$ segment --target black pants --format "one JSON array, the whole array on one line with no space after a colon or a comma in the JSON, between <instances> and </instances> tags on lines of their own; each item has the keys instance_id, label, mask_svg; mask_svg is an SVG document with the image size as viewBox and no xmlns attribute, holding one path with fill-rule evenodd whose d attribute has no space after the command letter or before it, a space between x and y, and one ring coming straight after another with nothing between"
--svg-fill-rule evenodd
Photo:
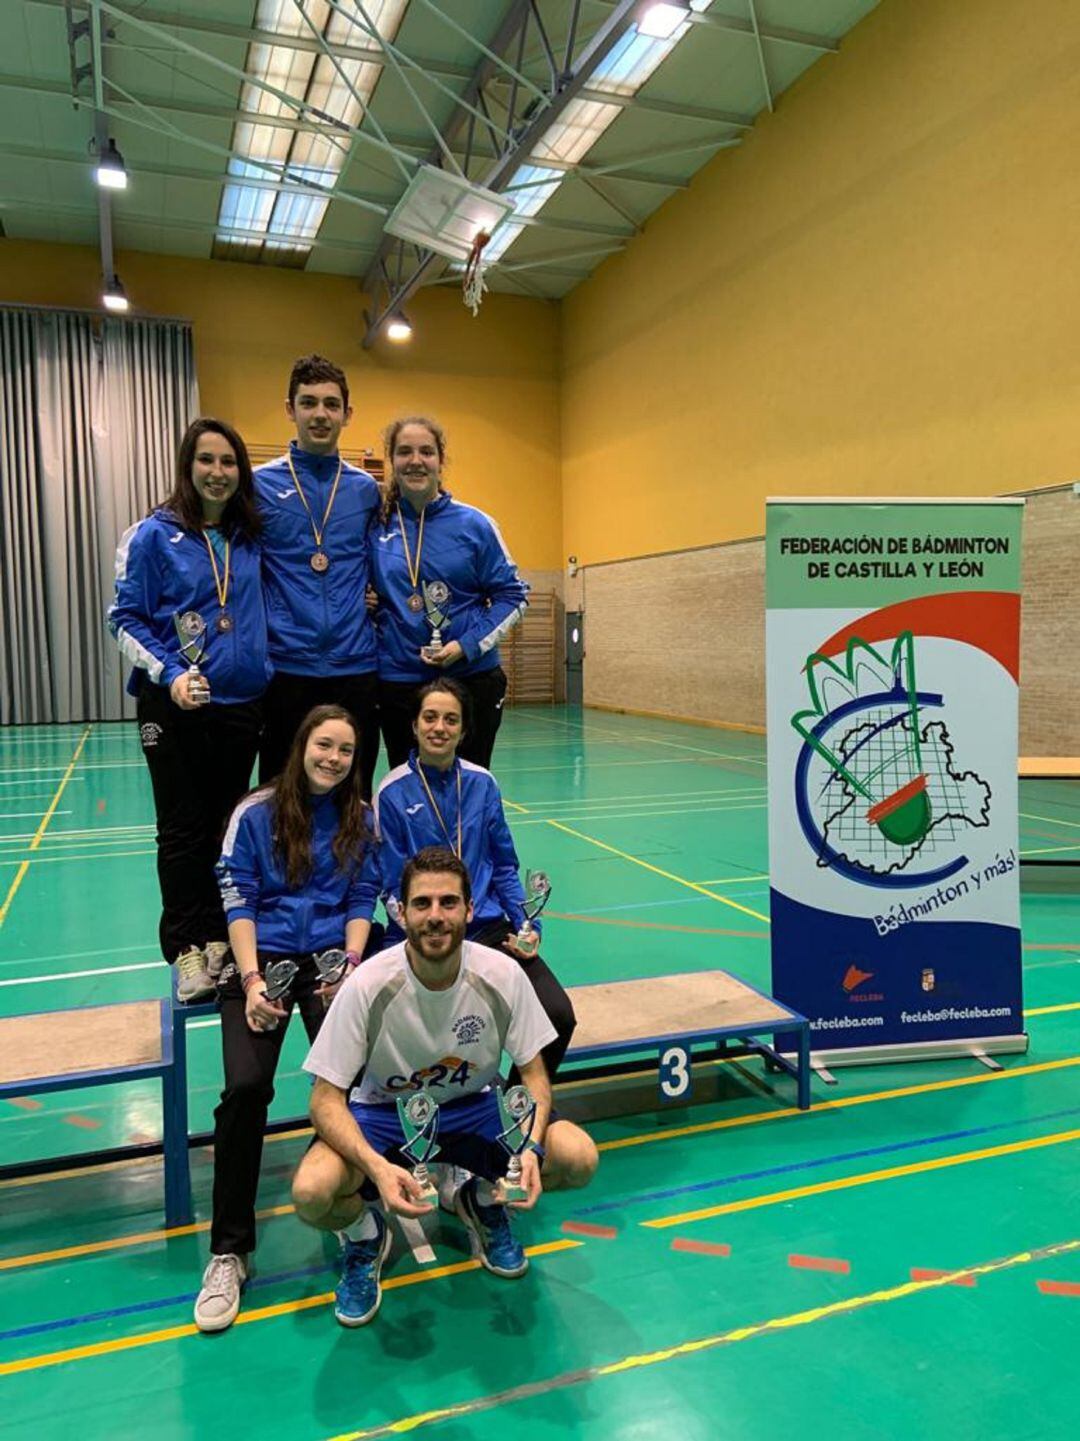
<instances>
[{"instance_id":1,"label":"black pants","mask_svg":"<svg viewBox=\"0 0 1080 1441\"><path fill-rule=\"evenodd\" d=\"M278 672L273 678L264 698L264 730L260 749L259 779L262 784L277 776L284 768L294 737L305 716L315 705L336 704L348 710L358 723L361 730L358 761L361 769L364 799L371 799L373 776L378 754L378 726L377 715L378 681L374 672L355 675L318 677L286 674Z\"/></svg>"},{"instance_id":2,"label":"black pants","mask_svg":"<svg viewBox=\"0 0 1080 1441\"><path fill-rule=\"evenodd\" d=\"M557 1032L557 1037L542 1052L549 1078L553 1082L576 1027L576 1019L569 996L555 975L540 956L536 955L529 961L518 961L544 1010ZM501 950L503 941L516 933L507 919L487 923L468 939L495 950ZM519 1078L515 1067L510 1078L512 1082Z\"/></svg>"},{"instance_id":3,"label":"black pants","mask_svg":"<svg viewBox=\"0 0 1080 1441\"><path fill-rule=\"evenodd\" d=\"M472 676L454 677L467 693L470 701L470 714L465 719L466 731L458 750L459 757L489 769L496 736L502 717L507 678L501 666ZM403 764L416 743L412 727L416 706L416 697L422 683L381 681L379 685L379 719L390 768Z\"/></svg>"},{"instance_id":4,"label":"black pants","mask_svg":"<svg viewBox=\"0 0 1080 1441\"><path fill-rule=\"evenodd\" d=\"M234 806L249 787L261 722L261 703L213 704L187 712L174 703L164 688L147 682L138 696L137 713L142 750L150 773L157 821L157 865L162 904L159 937L163 956L171 963L185 948L227 939L227 929L214 871L225 825Z\"/></svg>"},{"instance_id":5,"label":"black pants","mask_svg":"<svg viewBox=\"0 0 1080 1441\"><path fill-rule=\"evenodd\" d=\"M221 1031L225 1086L215 1112L213 1214L210 1245L212 1254L246 1254L255 1248L255 1207L267 1114L274 1095L274 1076L294 1005L298 1006L309 1040L315 1039L325 1013L322 998L313 993L320 982L312 957L294 957L301 965L288 997L279 1003L290 1013L274 1031L253 1032L247 1024L245 995L238 975L233 975L221 991ZM278 956L260 952L260 969Z\"/></svg>"}]
</instances>

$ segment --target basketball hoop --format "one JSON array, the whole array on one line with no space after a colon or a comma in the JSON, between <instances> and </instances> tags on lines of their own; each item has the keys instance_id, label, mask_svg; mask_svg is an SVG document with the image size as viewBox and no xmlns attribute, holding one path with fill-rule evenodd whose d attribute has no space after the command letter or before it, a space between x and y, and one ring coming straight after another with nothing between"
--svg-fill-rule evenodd
<instances>
[{"instance_id":1,"label":"basketball hoop","mask_svg":"<svg viewBox=\"0 0 1080 1441\"><path fill-rule=\"evenodd\" d=\"M474 237L463 275L463 301L474 317L478 314L483 295L487 289L484 277L484 269L483 252L491 237L486 231L481 230Z\"/></svg>"}]
</instances>

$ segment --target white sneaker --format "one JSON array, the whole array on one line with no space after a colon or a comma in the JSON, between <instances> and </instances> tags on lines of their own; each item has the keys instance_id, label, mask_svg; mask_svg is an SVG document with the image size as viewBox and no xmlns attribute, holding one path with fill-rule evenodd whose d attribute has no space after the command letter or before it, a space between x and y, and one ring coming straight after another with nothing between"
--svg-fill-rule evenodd
<instances>
[{"instance_id":1,"label":"white sneaker","mask_svg":"<svg viewBox=\"0 0 1080 1441\"><path fill-rule=\"evenodd\" d=\"M203 1277L202 1286L194 1306L194 1320L200 1331L208 1333L222 1331L231 1325L239 1312L241 1291L248 1278L246 1257L234 1254L212 1255Z\"/></svg>"},{"instance_id":2,"label":"white sneaker","mask_svg":"<svg viewBox=\"0 0 1080 1441\"><path fill-rule=\"evenodd\" d=\"M208 942L203 951L206 971L215 985L218 983L226 960L230 953L230 947L228 942L218 941Z\"/></svg>"},{"instance_id":3,"label":"white sneaker","mask_svg":"<svg viewBox=\"0 0 1080 1441\"><path fill-rule=\"evenodd\" d=\"M434 1175L440 1209L450 1214L456 1214L455 1201L458 1191L471 1177L471 1173L464 1168L447 1163L436 1163L430 1169Z\"/></svg>"},{"instance_id":4,"label":"white sneaker","mask_svg":"<svg viewBox=\"0 0 1080 1441\"><path fill-rule=\"evenodd\" d=\"M186 1005L215 991L215 983L208 973L203 953L199 948L192 946L180 954L175 962L177 979L176 991L178 1000Z\"/></svg>"}]
</instances>

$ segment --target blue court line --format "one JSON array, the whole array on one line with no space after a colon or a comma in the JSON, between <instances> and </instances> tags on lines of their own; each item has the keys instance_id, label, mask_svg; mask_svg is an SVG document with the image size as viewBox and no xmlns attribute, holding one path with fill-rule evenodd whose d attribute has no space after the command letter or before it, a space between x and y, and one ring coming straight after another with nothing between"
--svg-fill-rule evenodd
<instances>
[{"instance_id":1,"label":"blue court line","mask_svg":"<svg viewBox=\"0 0 1080 1441\"><path fill-rule=\"evenodd\" d=\"M0 1332L0 1341L26 1337L65 1329L94 1322L144 1313L177 1305L194 1303L198 1293L192 1292L52 1321L37 1323ZM288 1271L270 1274L250 1280L244 1290L249 1290L324 1273L329 1269L328 1263Z\"/></svg>"},{"instance_id":2,"label":"blue court line","mask_svg":"<svg viewBox=\"0 0 1080 1441\"><path fill-rule=\"evenodd\" d=\"M725 1187L740 1183L820 1168L832 1164L895 1153L941 1143L949 1143L1020 1126L1051 1121L1080 1114L1080 1107L1074 1107L1016 1121L1003 1122L859 1150L742 1173L678 1187L646 1192L616 1200L600 1202L587 1207L576 1208L573 1214L575 1218Z\"/></svg>"}]
</instances>

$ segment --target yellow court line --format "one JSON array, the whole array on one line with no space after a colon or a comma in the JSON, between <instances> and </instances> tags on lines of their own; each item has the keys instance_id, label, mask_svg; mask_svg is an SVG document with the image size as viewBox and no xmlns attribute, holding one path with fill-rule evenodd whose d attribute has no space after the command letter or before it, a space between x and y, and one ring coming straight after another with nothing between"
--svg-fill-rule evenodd
<instances>
[{"instance_id":1,"label":"yellow court line","mask_svg":"<svg viewBox=\"0 0 1080 1441\"><path fill-rule=\"evenodd\" d=\"M975 1075L912 1085L884 1091L830 1099L812 1104L807 1112L794 1107L751 1113L741 1116L652 1132L598 1143L598 1151L605 1152L764 1122L838 1110L860 1105L1006 1080L1080 1065L1080 1055L1057 1060L995 1071L983 1071Z\"/></svg>"},{"instance_id":2,"label":"yellow court line","mask_svg":"<svg viewBox=\"0 0 1080 1441\"><path fill-rule=\"evenodd\" d=\"M770 918L760 913L722 896L718 896L701 885L664 870L628 853L576 830L556 820L548 819L546 823L554 828L587 842L663 877L763 922L768 925Z\"/></svg>"},{"instance_id":3,"label":"yellow court line","mask_svg":"<svg viewBox=\"0 0 1080 1441\"><path fill-rule=\"evenodd\" d=\"M1077 850L1080 846L1080 839L1079 841L1070 845L1049 848L1029 849L1020 851L1020 859L1022 860L1027 857L1060 853L1064 852Z\"/></svg>"},{"instance_id":4,"label":"yellow court line","mask_svg":"<svg viewBox=\"0 0 1080 1441\"><path fill-rule=\"evenodd\" d=\"M548 1394L555 1390L629 1372L769 1334L780 1332L919 1294L1030 1263L1055 1258L1080 1249L1079 1239L1021 1252L993 1261L959 1268L925 1280L912 1281L805 1310L644 1353L632 1353L610 1363L550 1377L446 1407L402 1417L395 1421L340 1434L331 1441L373 1441L380 1437L399 1434L436 1422L489 1412L529 1396ZM513 1429L509 1423L503 1429Z\"/></svg>"},{"instance_id":5,"label":"yellow court line","mask_svg":"<svg viewBox=\"0 0 1080 1441\"><path fill-rule=\"evenodd\" d=\"M1023 1017L1028 1017L1052 1014L1080 1009L1080 1002L1074 1002L1023 1010Z\"/></svg>"},{"instance_id":6,"label":"yellow court line","mask_svg":"<svg viewBox=\"0 0 1080 1441\"><path fill-rule=\"evenodd\" d=\"M729 877L704 881L697 883L705 886L757 882L770 879L769 874L759 874L734 877Z\"/></svg>"},{"instance_id":7,"label":"yellow court line","mask_svg":"<svg viewBox=\"0 0 1080 1441\"><path fill-rule=\"evenodd\" d=\"M644 1228L663 1229L707 1219L898 1178L949 1168L974 1162L1080 1140L1080 1128L1069 1131L884 1169L752 1197L640 1223Z\"/></svg>"},{"instance_id":8,"label":"yellow court line","mask_svg":"<svg viewBox=\"0 0 1080 1441\"><path fill-rule=\"evenodd\" d=\"M1080 823L1068 821L1057 817L1047 817L1030 813L1019 812L1019 816L1023 819L1032 819L1050 824L1066 826L1066 827L1080 829Z\"/></svg>"},{"instance_id":9,"label":"yellow court line","mask_svg":"<svg viewBox=\"0 0 1080 1441\"><path fill-rule=\"evenodd\" d=\"M86 742L93 728L92 724L86 726L47 810L41 820L28 848L30 852L36 851L47 827L59 804L61 798L81 755ZM26 860L21 862L3 903L0 907L0 928L3 925L15 897L29 868L30 861Z\"/></svg>"},{"instance_id":10,"label":"yellow court line","mask_svg":"<svg viewBox=\"0 0 1080 1441\"><path fill-rule=\"evenodd\" d=\"M198 1327L191 1322L168 1328L28 1357L0 1365L0 1376L16 1374L143 1347L200 1334ZM243 1312L236 1319L235 1325L251 1324L328 1305L335 1300L333 1291ZM425 1283L479 1269L480 1261L472 1260L395 1277L381 1282L384 1290ZM566 1238L525 1249L527 1256L536 1257L579 1247L583 1242Z\"/></svg>"},{"instance_id":11,"label":"yellow court line","mask_svg":"<svg viewBox=\"0 0 1080 1441\"><path fill-rule=\"evenodd\" d=\"M523 814L530 814L529 810L524 806L512 801L503 796L503 804L516 812Z\"/></svg>"}]
</instances>

